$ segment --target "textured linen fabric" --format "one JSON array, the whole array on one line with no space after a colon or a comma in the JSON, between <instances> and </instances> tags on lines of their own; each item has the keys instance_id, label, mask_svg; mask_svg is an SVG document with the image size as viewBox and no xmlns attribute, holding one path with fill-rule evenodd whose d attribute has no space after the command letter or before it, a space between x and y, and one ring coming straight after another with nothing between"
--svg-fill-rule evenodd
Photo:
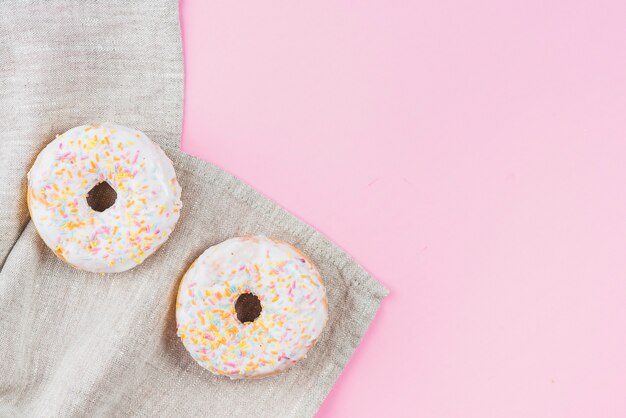
<instances>
[{"instance_id":1,"label":"textured linen fabric","mask_svg":"<svg viewBox=\"0 0 626 418\"><path fill-rule=\"evenodd\" d=\"M182 53L176 0L106 1L5 1L0 2L0 318L0 416L22 417L64 416L268 416L310 416L315 413L366 331L387 291L346 255L317 232L235 178L178 150L181 129L183 82ZM29 219L26 201L26 174L39 151L59 133L77 125L105 120L140 129L161 145L172 160L182 189L183 209L177 227L166 244L141 265L123 274L97 274L79 271L60 261L43 243ZM325 280L329 302L329 322L309 356L281 375L254 381L234 381L208 373L192 360L175 334L175 298L179 282L190 263L208 247L235 235L261 234L291 242L312 258Z\"/></svg>"}]
</instances>

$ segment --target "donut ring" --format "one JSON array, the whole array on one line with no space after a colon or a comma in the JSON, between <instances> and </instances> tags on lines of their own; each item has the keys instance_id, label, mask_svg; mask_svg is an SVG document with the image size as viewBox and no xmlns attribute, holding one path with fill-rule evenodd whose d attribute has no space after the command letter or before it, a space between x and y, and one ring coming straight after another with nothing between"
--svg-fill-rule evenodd
<instances>
[{"instance_id":1,"label":"donut ring","mask_svg":"<svg viewBox=\"0 0 626 418\"><path fill-rule=\"evenodd\" d=\"M319 336L328 318L326 294L322 279L310 260L289 244L272 240L263 236L231 238L208 249L194 262L181 280L176 305L177 333L185 347L197 362L212 373L228 376L233 379L246 378L260 378L281 372L303 358ZM257 319L243 318L239 306L243 298L258 304L242 314L257 315Z\"/></svg>"},{"instance_id":2,"label":"donut ring","mask_svg":"<svg viewBox=\"0 0 626 418\"><path fill-rule=\"evenodd\" d=\"M171 162L159 146L141 132L115 124L105 123L101 125L87 125L74 128L57 137L41 151L28 174L28 207L33 222L43 240L59 258L79 269L101 273L126 271L141 263L167 240L177 222L182 204L180 198L181 191ZM90 191L105 184L116 192L116 198L113 205L101 211L89 206Z\"/></svg>"}]
</instances>

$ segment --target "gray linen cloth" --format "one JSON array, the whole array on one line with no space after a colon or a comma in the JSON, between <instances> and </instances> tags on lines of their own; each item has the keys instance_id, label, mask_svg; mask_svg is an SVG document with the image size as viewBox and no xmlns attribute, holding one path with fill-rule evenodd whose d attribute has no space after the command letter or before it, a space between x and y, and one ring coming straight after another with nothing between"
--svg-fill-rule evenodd
<instances>
[{"instance_id":1,"label":"gray linen cloth","mask_svg":"<svg viewBox=\"0 0 626 418\"><path fill-rule=\"evenodd\" d=\"M0 416L272 416L310 416L315 413L365 333L387 291L326 238L237 179L204 162L182 153L178 146L181 130L183 83L183 67L177 0L43 1L2 0L0 8ZM102 275L78 271L57 259L41 240L29 219L26 201L26 173L40 150L59 133L79 124L110 121L139 129L158 142L173 161L182 190L183 209L176 229L166 244L138 267L121 274ZM282 375L254 381L234 381L208 373L191 359L176 335L174 305L178 283L189 264L207 248L235 235L261 234L291 242L309 255L319 268L327 286L330 316L325 330L307 358Z\"/></svg>"}]
</instances>

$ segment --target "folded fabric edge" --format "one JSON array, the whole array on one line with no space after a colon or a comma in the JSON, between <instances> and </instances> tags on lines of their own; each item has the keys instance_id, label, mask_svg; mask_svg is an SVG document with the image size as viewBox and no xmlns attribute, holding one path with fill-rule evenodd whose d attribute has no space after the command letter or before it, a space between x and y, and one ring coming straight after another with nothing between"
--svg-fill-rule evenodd
<instances>
[{"instance_id":1,"label":"folded fabric edge","mask_svg":"<svg viewBox=\"0 0 626 418\"><path fill-rule=\"evenodd\" d=\"M389 294L389 290L376 280L342 249L314 228L250 186L233 175L209 163L189 154L185 153L178 148L166 146L163 148L173 161L178 162L178 168L200 176L214 184L222 186L234 197L245 202L263 214L268 220L288 229L297 236L307 237L307 243L317 251L316 258L332 263L362 289L375 296L382 299Z\"/></svg>"},{"instance_id":2,"label":"folded fabric edge","mask_svg":"<svg viewBox=\"0 0 626 418\"><path fill-rule=\"evenodd\" d=\"M362 318L363 328L357 332L357 338L353 340L343 342L347 345L344 348L342 357L335 360L332 375L330 375L326 381L328 384L324 386L324 390L319 390L322 386L318 386L317 396L312 396L305 407L308 411L309 415L313 416L319 409L350 361L356 350L360 345L377 313L380 308L380 304L384 296L380 295L374 295L369 303L363 306L359 312Z\"/></svg>"}]
</instances>

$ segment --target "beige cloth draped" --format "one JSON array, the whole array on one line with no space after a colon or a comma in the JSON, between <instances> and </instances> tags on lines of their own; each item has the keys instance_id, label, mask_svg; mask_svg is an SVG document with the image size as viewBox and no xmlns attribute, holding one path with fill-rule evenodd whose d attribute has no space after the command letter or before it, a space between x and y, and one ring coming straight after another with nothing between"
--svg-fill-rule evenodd
<instances>
[{"instance_id":1,"label":"beige cloth draped","mask_svg":"<svg viewBox=\"0 0 626 418\"><path fill-rule=\"evenodd\" d=\"M173 0L39 1L6 0L0 3L0 360L0 416L217 416L313 416L365 333L387 291L352 260L320 234L232 176L179 150L182 117L183 67L177 2ZM77 125L105 120L140 129L161 145L174 164L183 192L183 208L179 223L166 245L141 265L123 274L101 275L78 271L58 260L42 242L29 219L26 203L26 174L38 152L57 134ZM175 334L174 301L179 280L190 263L208 247L232 236L262 234L293 243L314 260L327 284L330 318L322 337L307 358L282 375L255 381L234 381L208 373L192 360Z\"/></svg>"}]
</instances>

